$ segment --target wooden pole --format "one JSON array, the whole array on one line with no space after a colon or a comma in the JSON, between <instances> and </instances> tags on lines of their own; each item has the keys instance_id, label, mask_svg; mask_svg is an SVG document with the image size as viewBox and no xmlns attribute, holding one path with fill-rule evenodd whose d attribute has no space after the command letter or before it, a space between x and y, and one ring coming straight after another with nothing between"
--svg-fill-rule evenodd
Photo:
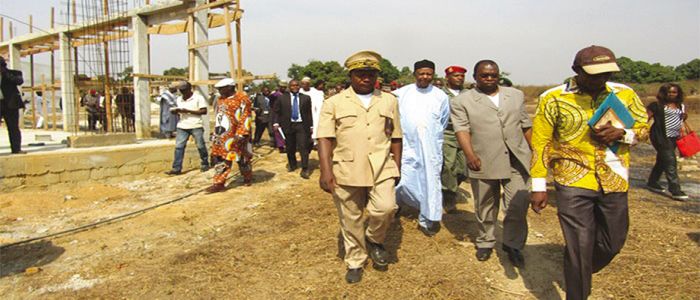
<instances>
[{"instance_id":1,"label":"wooden pole","mask_svg":"<svg viewBox=\"0 0 700 300\"><path fill-rule=\"evenodd\" d=\"M188 29L187 27L188 32L189 65L188 69L189 77L188 75L189 81L194 81L194 73L195 49L189 47L190 46L195 44L195 40L194 33L195 35L194 26L194 16L192 12L188 17Z\"/></svg>"},{"instance_id":2,"label":"wooden pole","mask_svg":"<svg viewBox=\"0 0 700 300\"><path fill-rule=\"evenodd\" d=\"M77 23L77 13L76 4L76 0L72 0L71 2L72 16L72 22L73 24Z\"/></svg>"},{"instance_id":3,"label":"wooden pole","mask_svg":"<svg viewBox=\"0 0 700 300\"><path fill-rule=\"evenodd\" d=\"M109 42L105 40L103 43L104 53L105 79L104 90L105 88L104 98L105 96L106 122L106 127L105 125L106 132L113 132L111 101L111 92L109 54ZM103 0L103 13L106 17L109 12L109 6L108 0Z\"/></svg>"},{"instance_id":4,"label":"wooden pole","mask_svg":"<svg viewBox=\"0 0 700 300\"><path fill-rule=\"evenodd\" d=\"M242 64L242 56L241 33L241 20L242 16L236 19L236 28L237 58L237 78L243 78L242 69L243 69ZM237 13L241 12L240 7L240 0L237 0L235 8ZM243 92L243 84L242 80L238 80L238 90Z\"/></svg>"},{"instance_id":5,"label":"wooden pole","mask_svg":"<svg viewBox=\"0 0 700 300\"><path fill-rule=\"evenodd\" d=\"M226 32L227 46L229 62L230 72L230 78L236 78L236 82L240 82L240 77L235 73L236 71L234 62L233 47L233 39L231 29L231 22L229 14L229 6L225 4L224 9L224 20L225 20L224 24ZM241 91L240 86L237 91Z\"/></svg>"},{"instance_id":6,"label":"wooden pole","mask_svg":"<svg viewBox=\"0 0 700 300\"><path fill-rule=\"evenodd\" d=\"M55 52L52 48L51 53L50 69L51 92L51 98L50 96L52 107L52 129L55 130L57 129L57 109L55 93ZM52 30L55 26L54 22L55 18L55 11L54 7L51 7L51 11L50 24ZM46 97L45 93L43 97Z\"/></svg>"},{"instance_id":7,"label":"wooden pole","mask_svg":"<svg viewBox=\"0 0 700 300\"><path fill-rule=\"evenodd\" d=\"M42 105L42 114L44 118L43 119L43 129L46 130L48 129L48 107L46 99L46 92L45 75L41 73L41 77Z\"/></svg>"},{"instance_id":8,"label":"wooden pole","mask_svg":"<svg viewBox=\"0 0 700 300\"><path fill-rule=\"evenodd\" d=\"M35 88L34 73L34 56L30 54L30 82L31 88L30 95L30 99L32 111L32 124L30 128L35 128L37 124L36 125L37 113L36 108L37 108L36 104L35 93L34 86ZM32 15L29 15L29 32L31 33L33 30L33 24L32 26L33 20Z\"/></svg>"},{"instance_id":9,"label":"wooden pole","mask_svg":"<svg viewBox=\"0 0 700 300\"><path fill-rule=\"evenodd\" d=\"M0 17L0 42L4 41L4 18L2 17Z\"/></svg>"},{"instance_id":10,"label":"wooden pole","mask_svg":"<svg viewBox=\"0 0 700 300\"><path fill-rule=\"evenodd\" d=\"M12 22L10 21L8 22L9 28L8 27L9 31L9 35L10 39L13 39L14 36Z\"/></svg>"}]
</instances>

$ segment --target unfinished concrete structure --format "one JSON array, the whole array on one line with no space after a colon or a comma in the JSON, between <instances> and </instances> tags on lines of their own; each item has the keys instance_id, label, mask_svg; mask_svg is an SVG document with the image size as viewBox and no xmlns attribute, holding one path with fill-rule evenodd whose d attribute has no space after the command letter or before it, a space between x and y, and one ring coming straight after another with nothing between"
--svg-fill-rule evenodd
<instances>
[{"instance_id":1,"label":"unfinished concrete structure","mask_svg":"<svg viewBox=\"0 0 700 300\"><path fill-rule=\"evenodd\" d=\"M60 81L53 76L37 85L33 77L25 75L25 83L30 91L43 90L52 92L60 90L62 109L61 122L63 130L75 133L79 132L80 90L97 85L105 90L106 132L115 132L112 127L111 94L112 89L119 86L110 76L110 54L114 55L110 49L110 44L130 38L131 46L129 50L133 69L130 76L135 98L135 133L137 138L147 138L151 136L150 95L151 87L156 81L186 79L175 76L150 75L149 35L187 33L188 45L183 45L189 52L188 68L189 72L188 79L202 96L207 97L209 87L213 82L209 77L209 63L208 46L224 44L228 47L229 68L231 76L238 79L240 89L243 81L240 30L241 11L240 0L187 0L145 1L145 5L128 10L115 10L121 0L93 0L103 12L98 18L90 18L81 23L76 22L76 0L72 0L73 24L53 26L53 7L51 11L51 29L14 37L10 26L10 40L4 40L3 22L0 18L0 55L9 59L9 68L19 69L22 58L29 57L33 66L33 55L48 52L52 53L51 62L53 71L54 51L58 51ZM102 44L105 53L102 57L105 71L102 83L78 81L79 47ZM209 40L209 29L226 25L226 39ZM235 34L231 27L231 23L235 23ZM54 128L58 127L54 118Z\"/></svg>"}]
</instances>

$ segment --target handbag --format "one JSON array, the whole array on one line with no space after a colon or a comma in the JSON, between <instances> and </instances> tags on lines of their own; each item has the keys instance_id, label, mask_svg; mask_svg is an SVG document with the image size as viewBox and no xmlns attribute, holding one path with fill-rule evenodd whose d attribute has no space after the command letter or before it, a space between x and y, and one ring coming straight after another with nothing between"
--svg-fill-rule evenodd
<instances>
[{"instance_id":1,"label":"handbag","mask_svg":"<svg viewBox=\"0 0 700 300\"><path fill-rule=\"evenodd\" d=\"M682 157L689 157L694 155L700 151L700 140L696 134L685 121L683 123L685 128L686 134L679 137L676 141L677 146Z\"/></svg>"}]
</instances>

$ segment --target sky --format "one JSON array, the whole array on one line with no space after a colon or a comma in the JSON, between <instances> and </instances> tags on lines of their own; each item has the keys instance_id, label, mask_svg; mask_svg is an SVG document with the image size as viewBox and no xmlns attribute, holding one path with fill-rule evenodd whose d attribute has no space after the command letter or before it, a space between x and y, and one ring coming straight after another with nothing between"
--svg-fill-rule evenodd
<instances>
[{"instance_id":1,"label":"sky","mask_svg":"<svg viewBox=\"0 0 700 300\"><path fill-rule=\"evenodd\" d=\"M622 0L616 1L594 0L583 1L449 0L420 1L414 0L355 1L301 0L292 1L241 0L241 6L245 11L242 21L243 68L260 75L275 73L284 79L292 63L304 65L311 60L335 60L342 64L349 55L360 50L374 50L398 67L412 66L415 61L429 59L436 63L438 75L444 76L443 69L450 65L461 65L468 69L467 79L471 79L474 64L481 59L494 59L516 84L554 84L573 74L570 67L576 51L590 45L603 45L613 50L618 57L623 56L652 63L675 66L700 57L700 0ZM161 74L164 69L187 66L186 34L171 36L151 36L151 73ZM48 28L49 6L56 6L59 17L67 0L36 0L32 1L0 0L0 14L26 20L33 13L35 26ZM210 72L224 72L228 64L224 45L210 47ZM211 30L210 39L224 37L224 31L220 28ZM27 26L13 22L20 34L28 31Z\"/></svg>"}]
</instances>

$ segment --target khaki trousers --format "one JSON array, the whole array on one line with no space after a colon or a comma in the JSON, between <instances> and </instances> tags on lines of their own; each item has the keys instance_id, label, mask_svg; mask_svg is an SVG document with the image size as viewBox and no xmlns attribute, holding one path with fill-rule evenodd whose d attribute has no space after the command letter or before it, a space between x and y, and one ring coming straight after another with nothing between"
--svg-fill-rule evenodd
<instances>
[{"instance_id":1,"label":"khaki trousers","mask_svg":"<svg viewBox=\"0 0 700 300\"><path fill-rule=\"evenodd\" d=\"M362 268L367 258L366 239L374 243L383 244L389 227L393 219L394 214L397 208L395 194L395 179L391 178L378 183L371 187L354 187L341 185L335 188L333 198L338 211L340 224L345 250L345 262L348 268ZM369 215L363 214L366 206ZM368 219L368 225L365 227L365 219Z\"/></svg>"},{"instance_id":2,"label":"khaki trousers","mask_svg":"<svg viewBox=\"0 0 700 300\"><path fill-rule=\"evenodd\" d=\"M471 179L472 191L475 199L474 203L479 235L476 240L477 248L493 248L496 242L495 233L496 224L498 219L499 207L505 211L503 226L503 244L516 249L522 249L526 242L528 232L527 213L529 202L528 182L529 176L519 167L511 167L511 177L507 179L494 180L482 179ZM501 186L503 187L504 197L501 198Z\"/></svg>"}]
</instances>

